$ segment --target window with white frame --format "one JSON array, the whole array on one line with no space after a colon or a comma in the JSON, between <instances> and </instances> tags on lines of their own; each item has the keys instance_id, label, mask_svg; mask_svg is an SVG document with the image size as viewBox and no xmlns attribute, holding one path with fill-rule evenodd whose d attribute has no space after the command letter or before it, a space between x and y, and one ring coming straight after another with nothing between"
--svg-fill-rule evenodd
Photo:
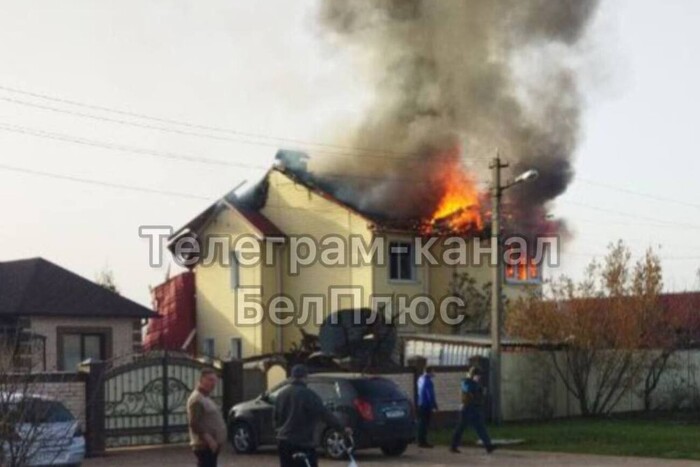
<instances>
[{"instance_id":1,"label":"window with white frame","mask_svg":"<svg viewBox=\"0 0 700 467\"><path fill-rule=\"evenodd\" d=\"M413 245L411 242L403 241L391 241L389 244L389 279L396 281L411 281L415 280L415 275Z\"/></svg>"}]
</instances>

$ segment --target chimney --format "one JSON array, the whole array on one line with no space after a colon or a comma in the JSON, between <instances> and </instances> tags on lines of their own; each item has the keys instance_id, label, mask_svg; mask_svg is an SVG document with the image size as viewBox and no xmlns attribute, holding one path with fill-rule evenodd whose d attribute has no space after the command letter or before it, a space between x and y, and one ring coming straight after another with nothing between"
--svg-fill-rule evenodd
<instances>
[{"instance_id":1,"label":"chimney","mask_svg":"<svg viewBox=\"0 0 700 467\"><path fill-rule=\"evenodd\" d=\"M283 170L287 170L301 176L307 174L308 170L308 163L309 157L306 153L299 151L279 149L275 157L277 166Z\"/></svg>"}]
</instances>

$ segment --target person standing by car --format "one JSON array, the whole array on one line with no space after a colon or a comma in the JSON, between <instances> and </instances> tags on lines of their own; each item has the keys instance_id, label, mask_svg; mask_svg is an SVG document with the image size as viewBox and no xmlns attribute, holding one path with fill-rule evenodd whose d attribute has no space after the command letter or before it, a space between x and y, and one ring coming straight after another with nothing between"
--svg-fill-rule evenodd
<instances>
[{"instance_id":1,"label":"person standing by car","mask_svg":"<svg viewBox=\"0 0 700 467\"><path fill-rule=\"evenodd\" d=\"M454 432L450 451L454 453L460 453L458 447L462 441L462 436L464 431L468 425L472 426L481 440L487 452L490 453L495 449L485 427L483 410L484 408L484 389L481 383L481 370L477 367L473 366L469 370L466 378L462 380L461 387L462 408L460 414L460 421Z\"/></svg>"},{"instance_id":2,"label":"person standing by car","mask_svg":"<svg viewBox=\"0 0 700 467\"><path fill-rule=\"evenodd\" d=\"M314 430L317 422L322 421L332 428L345 433L348 437L352 435L352 429L345 427L341 421L329 410L325 407L321 399L317 394L307 387L305 380L308 374L307 368L303 365L295 365L291 372L292 382L276 397L274 415L277 432L278 449L281 467L289 467L299 465L294 459L295 454L303 453L311 467L317 467L318 464L314 442Z\"/></svg>"},{"instance_id":3,"label":"person standing by car","mask_svg":"<svg viewBox=\"0 0 700 467\"><path fill-rule=\"evenodd\" d=\"M418 415L418 447L431 448L434 446L428 443L427 438L432 412L438 410L437 402L434 389L433 380L434 372L431 367L426 367L423 374L418 380L417 384L418 404L417 417Z\"/></svg>"},{"instance_id":4,"label":"person standing by car","mask_svg":"<svg viewBox=\"0 0 700 467\"><path fill-rule=\"evenodd\" d=\"M218 376L212 368L206 368L201 371L197 388L192 392L187 402L187 409L190 443L198 462L198 467L216 467L218 455L222 446L226 442L227 432L222 410L210 397L218 381Z\"/></svg>"}]
</instances>

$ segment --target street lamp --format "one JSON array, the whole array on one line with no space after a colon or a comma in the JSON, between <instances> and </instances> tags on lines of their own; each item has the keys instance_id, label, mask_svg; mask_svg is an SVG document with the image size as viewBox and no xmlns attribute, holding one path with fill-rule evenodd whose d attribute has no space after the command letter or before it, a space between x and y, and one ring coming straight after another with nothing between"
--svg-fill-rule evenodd
<instances>
[{"instance_id":1,"label":"street lamp","mask_svg":"<svg viewBox=\"0 0 700 467\"><path fill-rule=\"evenodd\" d=\"M507 185L504 189L517 184L525 182L530 182L535 180L539 177L539 173L536 169L531 169L525 172L524 172L515 178L511 184Z\"/></svg>"},{"instance_id":2,"label":"street lamp","mask_svg":"<svg viewBox=\"0 0 700 467\"><path fill-rule=\"evenodd\" d=\"M490 391L492 399L492 420L499 425L502 421L501 402L501 367L500 363L501 349L502 283L503 279L501 255L500 222L500 204L503 191L518 184L533 181L539 177L539 171L532 169L524 172L508 183L501 185L501 170L509 165L502 163L498 154L490 166L492 170L492 185L491 189L492 201L491 250L496 259L496 263L492 270L491 326L490 382Z\"/></svg>"}]
</instances>

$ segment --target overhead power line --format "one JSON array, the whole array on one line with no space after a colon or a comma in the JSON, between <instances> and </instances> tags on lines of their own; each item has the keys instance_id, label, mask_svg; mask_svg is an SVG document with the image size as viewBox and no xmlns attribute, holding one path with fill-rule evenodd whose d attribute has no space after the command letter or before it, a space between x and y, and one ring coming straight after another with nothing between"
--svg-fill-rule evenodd
<instances>
[{"instance_id":1,"label":"overhead power line","mask_svg":"<svg viewBox=\"0 0 700 467\"><path fill-rule=\"evenodd\" d=\"M19 105L86 118L119 124L184 135L255 145L279 148L280 144L287 144L316 147L313 152L335 157L360 158L365 157L386 160L396 160L405 162L409 158L421 163L435 163L434 159L429 161L421 154L347 146L260 134L244 132L228 128L198 124L186 121L157 117L141 113L116 109L19 89L7 86L0 85L0 90L87 109L156 122L162 124L173 125L210 132L222 133L234 136L227 137L147 124L97 115L60 108L7 97L0 97L4 101ZM485 160L485 157L470 157L470 160Z\"/></svg>"},{"instance_id":2,"label":"overhead power line","mask_svg":"<svg viewBox=\"0 0 700 467\"><path fill-rule=\"evenodd\" d=\"M679 222L664 220L646 216L642 216L621 211L609 209L569 200L560 200L558 202L593 210L630 218L635 219L643 220L660 224L665 224L669 226L676 226L691 229L700 229L700 225L690 224ZM605 222L602 219L601 222Z\"/></svg>"},{"instance_id":3,"label":"overhead power line","mask_svg":"<svg viewBox=\"0 0 700 467\"><path fill-rule=\"evenodd\" d=\"M0 170L60 180L109 188L143 193L163 195L196 200L200 201L203 200L210 202L220 198L180 192L157 189L146 187L115 183L69 175L26 168L13 166L4 164L0 164ZM277 209L307 211L311 209L298 207L282 205L274 205L267 203L266 207ZM324 209L312 208L313 212L337 212L337 209Z\"/></svg>"},{"instance_id":4,"label":"overhead power line","mask_svg":"<svg viewBox=\"0 0 700 467\"><path fill-rule=\"evenodd\" d=\"M116 183L85 178L69 175L60 174L12 166L4 164L0 164L0 170L15 172L44 177L79 183L99 186L139 192L171 196L183 198L202 200L211 200L211 198L199 195L150 188Z\"/></svg>"},{"instance_id":5,"label":"overhead power line","mask_svg":"<svg viewBox=\"0 0 700 467\"><path fill-rule=\"evenodd\" d=\"M591 180L585 178L577 177L576 180L589 185L625 193L632 195L646 198L661 202L669 203L673 203L681 205L700 209L700 204L673 198L655 195L612 185Z\"/></svg>"},{"instance_id":6,"label":"overhead power line","mask_svg":"<svg viewBox=\"0 0 700 467\"><path fill-rule=\"evenodd\" d=\"M0 90L11 93L101 112L106 112L131 118L136 118L167 125L174 125L195 130L228 134L235 137L225 136L157 125L98 115L8 97L0 96L0 100L19 105L91 119L153 130L241 143L277 147L282 143L300 144L325 148L316 152L337 157L372 157L384 159L397 159L405 162L409 159L414 159L418 162L434 162L414 154L346 146L244 132L228 128L194 123L186 121L159 117L136 112L112 108L20 89L0 84ZM0 123L0 130L9 131L44 138L126 152L189 162L263 170L269 169L262 166L146 149L115 143L110 143L19 126ZM577 178L583 183L664 202L699 208L700 204L650 194L611 185L583 178ZM574 202L562 201L563 202L631 218L640 219L666 226L681 226L693 229L700 229L700 225L687 224L651 218ZM346 179L350 178L385 181L387 177L383 176L353 175L346 173L323 173L322 177ZM397 177L396 180L425 183L425 178L413 178ZM334 151L357 151L353 152L332 152ZM241 138L253 138L258 140L243 139Z\"/></svg>"},{"instance_id":7,"label":"overhead power line","mask_svg":"<svg viewBox=\"0 0 700 467\"><path fill-rule=\"evenodd\" d=\"M110 150L162 158L179 161L199 163L201 164L261 170L266 170L270 168L266 166L233 162L216 159L153 150L115 143L110 143L58 133L51 132L22 126L12 125L0 122L0 131L8 131L43 138L78 144L92 146ZM700 229L700 225L681 223L632 214L620 211L612 210L574 201L562 200L562 203L640 220L673 226L677 226L690 229ZM384 181L387 177L381 176L366 176L346 174L322 173L322 177L345 179L351 178ZM399 177L395 180L419 183L426 183L425 178L407 178Z\"/></svg>"},{"instance_id":8,"label":"overhead power line","mask_svg":"<svg viewBox=\"0 0 700 467\"><path fill-rule=\"evenodd\" d=\"M194 162L204 164L253 169L266 169L266 167L249 164L231 162L218 159L214 159L154 150L116 143L107 142L69 135L61 133L49 132L44 130L21 126L7 124L0 121L0 130L65 142L91 146L105 149L175 160L187 162Z\"/></svg>"},{"instance_id":9,"label":"overhead power line","mask_svg":"<svg viewBox=\"0 0 700 467\"><path fill-rule=\"evenodd\" d=\"M589 252L571 252L565 251L560 253L563 256L583 257L588 258L605 258L608 254L608 252L602 252L597 254ZM700 261L700 256L659 256L659 259L666 261Z\"/></svg>"},{"instance_id":10,"label":"overhead power line","mask_svg":"<svg viewBox=\"0 0 700 467\"><path fill-rule=\"evenodd\" d=\"M269 170L269 166L250 164L176 153L155 150L117 143L107 142L61 133L51 132L39 129L0 122L0 131L5 131L65 142L97 147L110 150L162 158L184 162L198 163L208 165L226 166L240 168L262 170ZM355 179L375 181L386 181L391 178L379 175L358 175L346 173L321 172L319 178L350 179ZM425 183L427 179L420 177L394 177L393 180L417 183Z\"/></svg>"},{"instance_id":11,"label":"overhead power line","mask_svg":"<svg viewBox=\"0 0 700 467\"><path fill-rule=\"evenodd\" d=\"M0 164L0 170L76 183L128 191L188 199L210 202L217 197L212 197L176 191L165 190L127 184L122 184L63 174ZM661 260L676 261L700 261L700 256L660 256ZM562 252L563 255L592 257L604 257L607 253L604 252L599 254L576 252ZM275 206L271 205L268 207L277 208L282 208L288 210L295 210L306 211L309 209L290 206ZM324 210L321 212L335 212L335 210ZM317 208L313 212L320 212Z\"/></svg>"}]
</instances>

